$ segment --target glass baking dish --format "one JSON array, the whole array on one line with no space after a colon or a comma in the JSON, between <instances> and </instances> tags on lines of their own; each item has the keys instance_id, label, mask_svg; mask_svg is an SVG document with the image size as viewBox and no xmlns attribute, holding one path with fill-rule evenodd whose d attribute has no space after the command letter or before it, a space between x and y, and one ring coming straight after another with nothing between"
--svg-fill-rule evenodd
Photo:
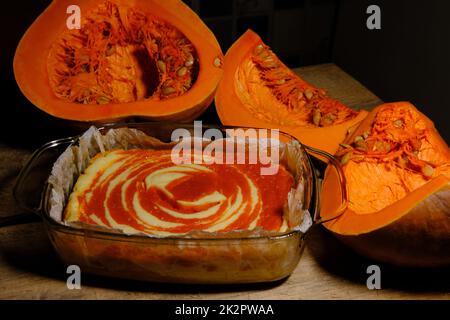
<instances>
[{"instance_id":1,"label":"glass baking dish","mask_svg":"<svg viewBox=\"0 0 450 320\"><path fill-rule=\"evenodd\" d=\"M88 228L76 228L58 223L49 216L49 200L52 189L47 180L53 165L57 159L67 147L78 142L79 136L50 141L35 151L18 176L13 194L16 200L22 207L32 211L41 216L48 234L50 241L64 263L68 265L78 265L83 272L121 278L159 282L216 284L223 283L249 283L275 281L289 276L297 265L304 248L306 232L295 230L274 235L239 237L194 238L176 237L154 238L142 235L129 235ZM332 209L336 218L347 206L347 197L341 169L337 161L329 154L300 144L305 160L301 165L304 171L305 181L303 209L309 210L313 223L320 223L320 196L321 180L319 167L327 165L316 157L324 158L338 171L340 190L336 190L341 201L339 206ZM98 129L104 134L112 128L124 127L137 129L164 142L170 142L173 129L182 128L193 131L193 125L182 124L132 123L106 125ZM280 133L280 140L288 142L296 139L288 134ZM223 131L233 127L203 126L203 130L213 128Z\"/></svg>"}]
</instances>

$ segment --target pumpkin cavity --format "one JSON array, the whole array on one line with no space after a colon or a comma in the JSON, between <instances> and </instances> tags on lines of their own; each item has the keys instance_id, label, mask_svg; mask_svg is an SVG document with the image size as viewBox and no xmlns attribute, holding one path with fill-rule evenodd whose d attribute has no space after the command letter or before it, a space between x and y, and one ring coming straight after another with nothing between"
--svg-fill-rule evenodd
<instances>
[{"instance_id":1,"label":"pumpkin cavity","mask_svg":"<svg viewBox=\"0 0 450 320\"><path fill-rule=\"evenodd\" d=\"M435 139L435 129L416 111L406 105L401 106L388 105L377 112L370 127L351 138L352 140L342 144L337 154L343 166L349 188L349 208L360 214L368 214L378 211L399 200L440 174L450 177L450 159L448 150L441 150Z\"/></svg>"},{"instance_id":2,"label":"pumpkin cavity","mask_svg":"<svg viewBox=\"0 0 450 320\"><path fill-rule=\"evenodd\" d=\"M110 2L104 2L86 15L79 30L69 30L63 33L50 51L47 65L51 88L56 96L66 101L85 104L124 103L147 99L162 100L182 95L191 89L197 78L199 70L198 56L195 48L183 33L170 24L152 15L134 8L114 4Z\"/></svg>"},{"instance_id":3,"label":"pumpkin cavity","mask_svg":"<svg viewBox=\"0 0 450 320\"><path fill-rule=\"evenodd\" d=\"M268 46L258 43L251 51L249 56L240 63L235 75L235 91L240 100L252 113L256 118L280 125L312 127L325 127L340 124L356 117L358 112L327 96L325 90L316 88L302 79L281 62Z\"/></svg>"}]
</instances>

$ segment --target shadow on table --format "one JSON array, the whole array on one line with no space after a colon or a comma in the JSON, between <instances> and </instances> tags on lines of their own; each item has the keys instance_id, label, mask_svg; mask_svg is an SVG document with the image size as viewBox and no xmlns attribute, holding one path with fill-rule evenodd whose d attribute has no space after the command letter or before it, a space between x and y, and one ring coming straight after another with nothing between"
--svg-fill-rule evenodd
<instances>
[{"instance_id":1,"label":"shadow on table","mask_svg":"<svg viewBox=\"0 0 450 320\"><path fill-rule=\"evenodd\" d=\"M13 267L23 271L54 279L58 279L65 282L67 278L66 269L54 251L41 223L34 223L13 226L4 228L14 228L14 237L11 232L10 240L0 243L0 253L3 257L4 262L9 264ZM139 292L192 294L201 293L216 293L237 292L253 290L263 290L272 288L280 285L286 280L281 280L270 283L234 285L201 285L183 284L155 283L122 279L113 279L106 277L87 274L83 274L82 279L82 286L103 288L127 291Z\"/></svg>"},{"instance_id":2,"label":"shadow on table","mask_svg":"<svg viewBox=\"0 0 450 320\"><path fill-rule=\"evenodd\" d=\"M308 250L319 265L329 273L344 279L366 286L367 278L373 273L367 274L367 267L371 265L379 265L381 272L381 285L382 289L392 289L411 292L441 292L446 293L450 292L450 268L403 268L381 263L367 259L357 254L348 248L324 228L320 226L316 226L310 232L306 241Z\"/></svg>"}]
</instances>

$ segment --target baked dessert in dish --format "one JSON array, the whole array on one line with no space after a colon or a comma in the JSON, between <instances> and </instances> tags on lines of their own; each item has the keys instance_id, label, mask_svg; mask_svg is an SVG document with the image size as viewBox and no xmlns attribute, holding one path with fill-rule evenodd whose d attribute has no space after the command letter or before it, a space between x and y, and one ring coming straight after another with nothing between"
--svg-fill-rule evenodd
<instances>
[{"instance_id":1,"label":"baked dessert in dish","mask_svg":"<svg viewBox=\"0 0 450 320\"><path fill-rule=\"evenodd\" d=\"M171 158L171 150L119 149L97 154L90 162L84 173L78 178L65 209L64 218L65 222L79 222L97 226L119 230L127 234L143 233L148 235L160 237L185 235L196 231L220 233L233 231L254 230L285 232L289 227L284 211L289 192L294 184L294 179L284 166L280 165L275 175L260 175L261 164L208 164L200 163L174 164Z\"/></svg>"},{"instance_id":2,"label":"baked dessert in dish","mask_svg":"<svg viewBox=\"0 0 450 320\"><path fill-rule=\"evenodd\" d=\"M40 149L35 161L42 161L57 150L60 155L52 165L52 169L43 193L42 214L51 242L64 263L78 265L84 272L113 277L162 282L191 283L241 283L274 281L288 276L296 267L304 247L304 235L312 224L318 204L314 191L316 187L313 168L305 150L298 141L280 132L278 148L269 147L270 156L278 155L278 160L268 165L249 162L209 161L206 150L210 150L211 141L203 138L194 150L191 160L179 162L171 158L172 151L180 142L172 140L172 132L181 125L142 123L137 124L116 125L99 129L92 127L81 136L54 141ZM246 155L256 141L248 139L239 143ZM242 128L236 128L235 135L228 135L237 141ZM202 151L203 161L197 162L196 151ZM273 175L263 175L267 168L276 169ZM223 137L228 137L227 128L219 128ZM230 156L225 147L218 156ZM193 127L186 125L183 129L192 133ZM196 145L194 140L186 140L187 145ZM215 144L223 141L214 139ZM234 156L243 155L237 151Z\"/></svg>"}]
</instances>

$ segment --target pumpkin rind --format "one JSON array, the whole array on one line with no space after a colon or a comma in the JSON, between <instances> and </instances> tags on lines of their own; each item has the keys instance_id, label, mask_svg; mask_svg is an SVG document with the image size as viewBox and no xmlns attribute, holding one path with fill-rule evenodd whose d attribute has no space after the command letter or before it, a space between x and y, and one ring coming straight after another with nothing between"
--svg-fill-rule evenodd
<instances>
[{"instance_id":1,"label":"pumpkin rind","mask_svg":"<svg viewBox=\"0 0 450 320\"><path fill-rule=\"evenodd\" d=\"M401 218L386 226L371 232L354 236L338 235L341 240L359 253L372 259L402 266L408 266L431 267L450 265L450 185L448 184L422 200L406 213Z\"/></svg>"},{"instance_id":2,"label":"pumpkin rind","mask_svg":"<svg viewBox=\"0 0 450 320\"><path fill-rule=\"evenodd\" d=\"M279 129L294 136L307 145L332 153L336 151L340 142L346 137L349 128L355 126L365 118L367 111L362 110L357 113L354 110L355 116L349 120L340 123L322 127L311 125L307 127L300 125L284 125L264 118L260 116L255 116L242 101L235 90L236 84L236 72L242 62L249 58L258 48L267 48L257 34L249 30L238 39L226 53L224 61L224 73L219 85L215 98L216 109L220 119L224 125L230 125L267 128ZM309 89L319 92L323 91L312 86L293 73L279 61L277 61L281 66L280 68L286 73L291 72L290 77L296 77L297 81ZM330 98L325 96L331 103L335 103L349 109L338 102ZM267 102L267 108L271 107L270 102Z\"/></svg>"},{"instance_id":3,"label":"pumpkin rind","mask_svg":"<svg viewBox=\"0 0 450 320\"><path fill-rule=\"evenodd\" d=\"M199 67L198 75L195 82L187 92L180 96L163 100L145 99L123 103L109 103L98 105L75 103L63 100L57 97L49 84L49 74L47 68L47 60L52 47L58 40L61 34L67 31L66 22L67 17L66 10L69 5L74 5L73 1L63 0L52 1L49 6L35 21L24 35L19 44L14 59L14 73L18 84L22 92L32 103L45 112L59 118L82 121L89 121L110 120L134 116L144 117L151 120L191 121L205 110L213 100L216 87L222 74L222 68L215 61L222 59L221 49L213 34L193 11L179 0L158 1L152 0L131 2L122 0L112 1L115 5L134 8L146 13L150 13L183 33L196 49ZM82 14L94 10L103 1L95 0L82 0L75 3L81 10Z\"/></svg>"},{"instance_id":4,"label":"pumpkin rind","mask_svg":"<svg viewBox=\"0 0 450 320\"><path fill-rule=\"evenodd\" d=\"M356 212L354 201L359 201L361 205L367 205L368 199L349 199L350 204L340 217L324 224L326 228L332 232L345 243L359 253L372 259L397 265L405 266L429 267L450 265L450 177L449 173L450 159L450 150L434 128L433 123L408 102L400 102L381 105L374 109L355 131L355 132L344 141L344 145L354 144L355 138L363 135L372 127L378 113L387 110L404 110L415 114L421 121L425 135L423 139L432 143L432 151L422 145L417 157L423 152L433 152L439 161L433 161L435 174L431 176L421 185L395 201L384 207L373 212ZM322 206L321 211L322 218L326 220L336 202L332 195L337 188L334 170L327 170L323 186ZM388 187L391 183L381 171L378 177L372 179L374 186L379 182L373 179L378 179ZM350 163L343 163L345 176L352 174L351 167L346 168ZM360 187L351 184L347 180L347 187L351 196L351 188ZM356 159L359 155L353 154L349 161L369 161ZM407 176L415 174L410 168L405 168ZM383 196L378 195L379 201L383 201ZM365 186L371 192L371 186ZM435 170L440 170L438 175ZM428 172L423 172L424 177Z\"/></svg>"}]
</instances>

